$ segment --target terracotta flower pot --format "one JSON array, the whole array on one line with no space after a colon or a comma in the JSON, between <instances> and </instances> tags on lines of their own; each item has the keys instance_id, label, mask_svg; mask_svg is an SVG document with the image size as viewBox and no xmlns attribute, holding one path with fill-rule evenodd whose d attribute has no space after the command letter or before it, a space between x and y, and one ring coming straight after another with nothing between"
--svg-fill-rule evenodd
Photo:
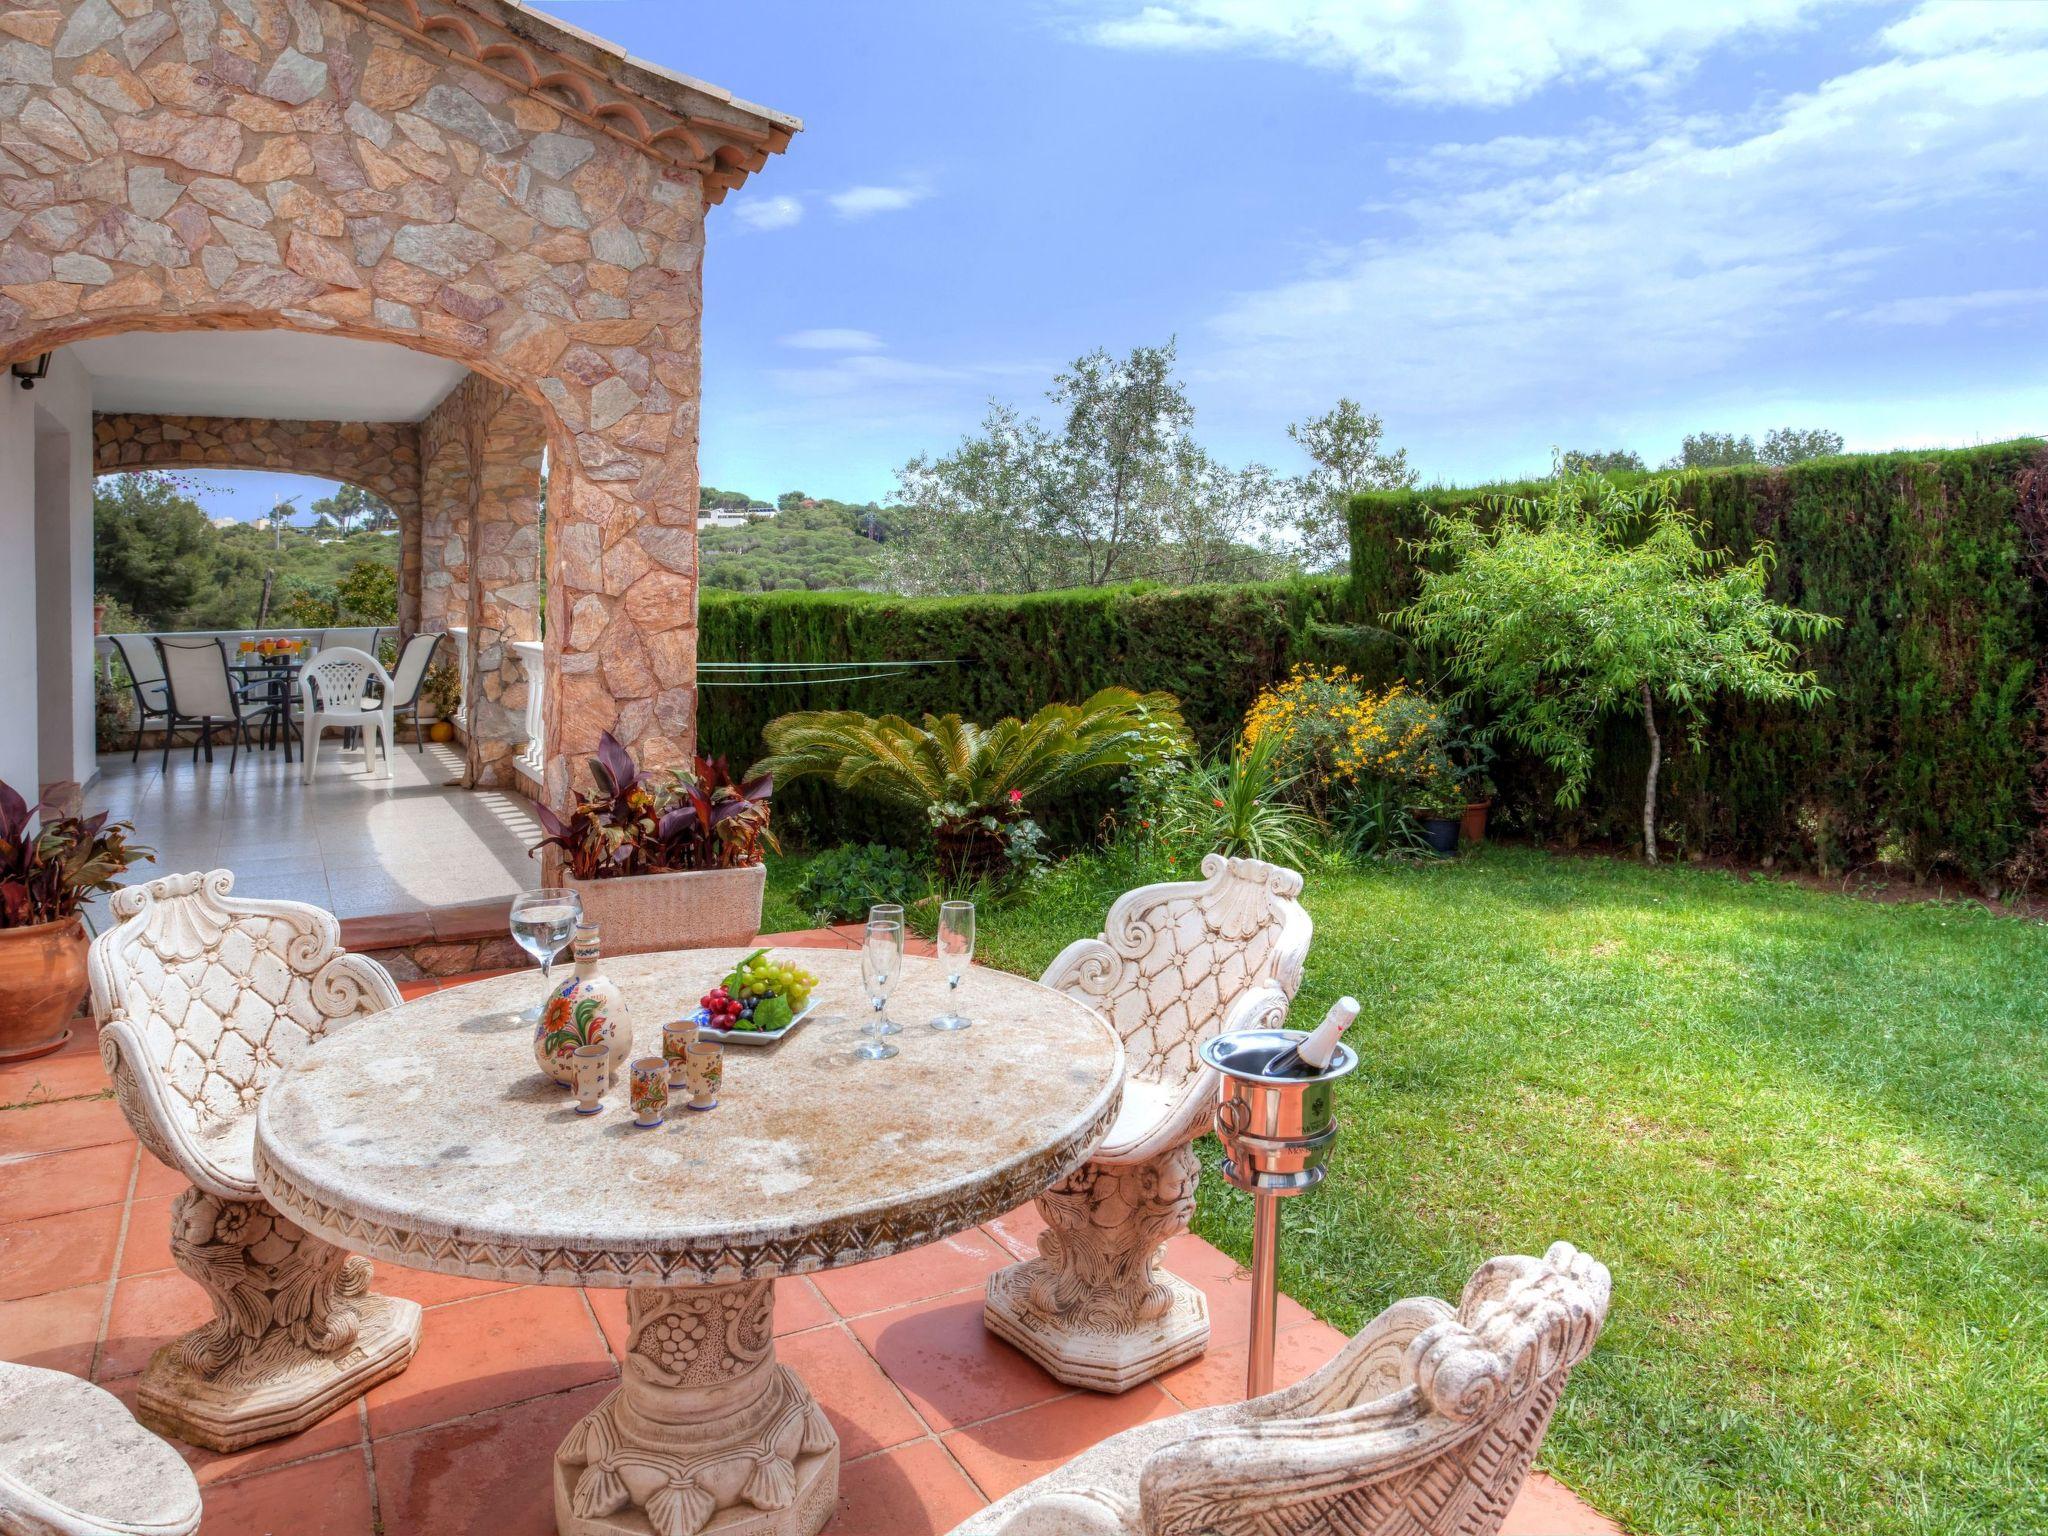
<instances>
[{"instance_id":1,"label":"terracotta flower pot","mask_svg":"<svg viewBox=\"0 0 2048 1536\"><path fill-rule=\"evenodd\" d=\"M37 1057L60 1049L70 1037L70 1022L86 992L88 940L80 919L75 916L28 927L0 929L0 1062Z\"/></svg>"},{"instance_id":2,"label":"terracotta flower pot","mask_svg":"<svg viewBox=\"0 0 2048 1536\"><path fill-rule=\"evenodd\" d=\"M1464 806L1460 822L1460 833L1463 841L1475 845L1484 844L1492 800L1488 799Z\"/></svg>"},{"instance_id":3,"label":"terracotta flower pot","mask_svg":"<svg viewBox=\"0 0 2048 1536\"><path fill-rule=\"evenodd\" d=\"M765 891L765 864L739 868L640 875L588 881L565 877L562 884L578 893L586 922L601 926L603 951L611 955L678 949L726 947L749 943L758 934Z\"/></svg>"}]
</instances>

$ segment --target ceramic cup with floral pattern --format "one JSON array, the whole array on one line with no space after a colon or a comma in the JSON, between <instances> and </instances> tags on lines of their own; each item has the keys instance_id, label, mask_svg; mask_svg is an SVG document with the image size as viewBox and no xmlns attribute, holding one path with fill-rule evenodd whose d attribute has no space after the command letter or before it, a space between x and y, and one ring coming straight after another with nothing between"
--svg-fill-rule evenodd
<instances>
[{"instance_id":1,"label":"ceramic cup with floral pattern","mask_svg":"<svg viewBox=\"0 0 2048 1536\"><path fill-rule=\"evenodd\" d=\"M574 1048L571 1057L574 1088L578 1098L576 1113L588 1115L598 1113L601 1108L601 1098L609 1085L610 1061L610 1046L606 1041Z\"/></svg>"},{"instance_id":2,"label":"ceramic cup with floral pattern","mask_svg":"<svg viewBox=\"0 0 2048 1536\"><path fill-rule=\"evenodd\" d=\"M672 1088L679 1088L685 1085L685 1060L688 1047L698 1039L700 1028L696 1018L692 1016L668 1022L663 1027L662 1054L669 1066L669 1079Z\"/></svg>"},{"instance_id":3,"label":"ceramic cup with floral pattern","mask_svg":"<svg viewBox=\"0 0 2048 1536\"><path fill-rule=\"evenodd\" d=\"M667 1060L658 1056L645 1056L633 1060L630 1067L630 1102L635 1114L635 1125L645 1128L657 1127L663 1123L669 1099L669 1070Z\"/></svg>"},{"instance_id":4,"label":"ceramic cup with floral pattern","mask_svg":"<svg viewBox=\"0 0 2048 1536\"><path fill-rule=\"evenodd\" d=\"M722 1078L722 1045L716 1040L691 1041L686 1048L684 1067L686 1084L691 1095L688 1107L694 1110L708 1110L716 1107Z\"/></svg>"}]
</instances>

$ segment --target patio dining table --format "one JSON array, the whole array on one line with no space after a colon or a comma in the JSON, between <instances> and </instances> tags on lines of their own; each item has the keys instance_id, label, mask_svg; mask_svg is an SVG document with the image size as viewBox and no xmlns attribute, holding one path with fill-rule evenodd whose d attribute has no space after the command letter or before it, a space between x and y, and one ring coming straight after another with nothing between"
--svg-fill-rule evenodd
<instances>
[{"instance_id":1,"label":"patio dining table","mask_svg":"<svg viewBox=\"0 0 2048 1536\"><path fill-rule=\"evenodd\" d=\"M265 748L282 743L287 763L291 760L293 745L292 710L298 673L307 658L301 653L266 656L255 654L242 656L230 664L230 670L241 686L245 702L256 706L250 722L258 726Z\"/></svg>"},{"instance_id":2,"label":"patio dining table","mask_svg":"<svg viewBox=\"0 0 2048 1536\"><path fill-rule=\"evenodd\" d=\"M1094 1010L1032 981L975 966L956 999L974 1027L950 1034L925 1027L950 1001L938 962L910 958L888 1008L903 1027L896 1058L873 1063L853 1057L864 999L856 951L805 951L821 1012L774 1046L727 1046L719 1107L693 1114L675 1100L661 1128L638 1129L616 1085L601 1115L578 1116L571 1096L535 1069L530 1025L520 1015L542 987L532 971L447 989L335 1032L269 1087L258 1109L254 1163L263 1193L294 1222L349 1249L421 1269L517 1282L628 1288L628 1337L620 1387L573 1428L554 1455L555 1518L561 1536L691 1536L715 1523L718 1536L813 1536L836 1510L838 1438L801 1379L774 1355L773 1280L886 1256L934 1241L1016 1208L1080 1166L1109 1129L1122 1099L1125 1057L1118 1037ZM683 1015L746 951L704 949L605 960L626 1001L640 1053L659 1054L661 1022Z\"/></svg>"}]
</instances>

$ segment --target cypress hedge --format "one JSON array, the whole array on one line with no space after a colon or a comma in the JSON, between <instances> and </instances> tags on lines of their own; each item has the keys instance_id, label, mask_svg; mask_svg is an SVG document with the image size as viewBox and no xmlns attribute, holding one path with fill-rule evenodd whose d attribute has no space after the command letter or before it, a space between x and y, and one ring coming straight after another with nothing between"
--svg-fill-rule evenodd
<instances>
[{"instance_id":1,"label":"cypress hedge","mask_svg":"<svg viewBox=\"0 0 2048 1536\"><path fill-rule=\"evenodd\" d=\"M1179 698L1189 726L1205 750L1229 739L1259 689L1298 659L1346 656L1373 642L1346 627L1346 585L1336 577L1289 582L1166 589L1146 584L1023 595L910 598L844 592L702 593L699 652L705 661L840 662L935 660L946 664L863 681L761 687L767 672L736 688L708 676L700 694L699 744L740 769L762 754L761 727L778 715L800 709L847 709L907 715L956 713L980 723L1029 714L1047 703L1077 701L1108 685L1167 690ZM794 785L777 796L777 825L813 843L919 837L923 831L869 803L813 782ZM1092 829L1110 803L1098 795L1040 811L1048 830L1068 841Z\"/></svg>"},{"instance_id":2,"label":"cypress hedge","mask_svg":"<svg viewBox=\"0 0 2048 1536\"><path fill-rule=\"evenodd\" d=\"M1806 659L1835 696L1812 711L1721 704L1687 732L1665 775L1665 805L1675 840L1694 851L1836 871L1883 860L1925 872L1956 871L1995 887L2048 874L2042 786L2048 783L2048 690L2040 663L2048 646L2048 444L2029 439L1969 449L1835 457L1777 470L1754 466L1686 476L1679 492L1713 544L1746 559L1763 541L1774 547L1773 597L1842 619L1842 628L1809 647ZM1411 541L1423 533L1428 509L1541 490L1534 484L1362 494L1351 503L1352 604L1367 620L1399 608L1416 590ZM1516 816L1538 837L1630 839L1647 755L1639 721L1615 720L1604 734L1593 786L1580 809L1561 813L1549 801L1550 778L1538 765L1510 758L1497 776ZM1409 670L1427 671L1427 658L1407 657Z\"/></svg>"}]
</instances>

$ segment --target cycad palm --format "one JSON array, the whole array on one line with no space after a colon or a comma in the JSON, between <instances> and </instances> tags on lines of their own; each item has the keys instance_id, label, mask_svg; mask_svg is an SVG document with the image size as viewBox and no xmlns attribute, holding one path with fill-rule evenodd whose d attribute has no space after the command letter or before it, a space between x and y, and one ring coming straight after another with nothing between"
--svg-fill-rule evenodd
<instances>
[{"instance_id":1,"label":"cycad palm","mask_svg":"<svg viewBox=\"0 0 2048 1536\"><path fill-rule=\"evenodd\" d=\"M779 786L812 776L930 816L943 838L987 817L1002 818L1024 801L1037 801L1185 751L1186 731L1173 696L1109 687L1079 705L1051 704L1024 721L1009 717L987 728L953 715L923 717L920 725L894 714L877 718L853 711L802 712L781 717L764 728L769 753L749 775L772 773Z\"/></svg>"}]
</instances>

